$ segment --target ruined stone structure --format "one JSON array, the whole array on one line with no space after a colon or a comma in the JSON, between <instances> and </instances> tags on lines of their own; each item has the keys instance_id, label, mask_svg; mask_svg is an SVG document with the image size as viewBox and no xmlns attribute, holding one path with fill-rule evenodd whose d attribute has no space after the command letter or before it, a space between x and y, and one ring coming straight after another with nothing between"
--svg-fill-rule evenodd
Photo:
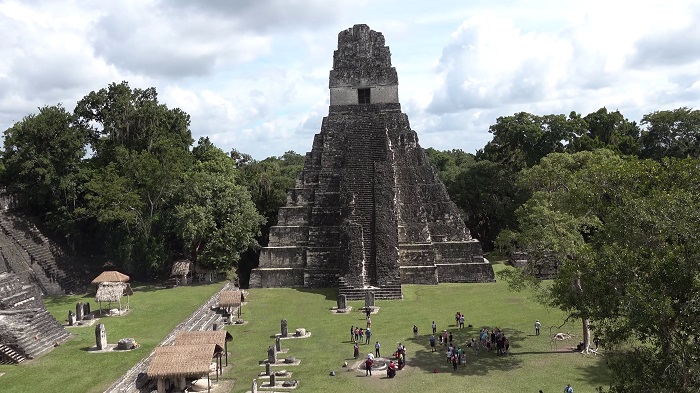
<instances>
[{"instance_id":1,"label":"ruined stone structure","mask_svg":"<svg viewBox=\"0 0 700 393\"><path fill-rule=\"evenodd\" d=\"M340 33L330 76L330 114L323 120L321 132L315 136L311 152L307 153L304 168L297 177L296 186L288 192L287 205L279 210L277 226L271 228L268 246L261 250L258 268L251 272L250 287L337 287L349 300L364 299L366 291L372 291L378 299L401 298L401 283L434 284L441 282L481 282L494 280L493 268L483 259L480 243L471 237L423 149L419 146L417 134L410 127L407 115L401 112L398 94L398 78L382 34L372 30L366 25L356 25Z\"/></svg>"},{"instance_id":2,"label":"ruined stone structure","mask_svg":"<svg viewBox=\"0 0 700 393\"><path fill-rule=\"evenodd\" d=\"M22 284L18 276L12 273L0 273L0 363L20 363L27 359L31 359L49 350L69 338L70 334L45 308L39 291L36 286Z\"/></svg>"}]
</instances>

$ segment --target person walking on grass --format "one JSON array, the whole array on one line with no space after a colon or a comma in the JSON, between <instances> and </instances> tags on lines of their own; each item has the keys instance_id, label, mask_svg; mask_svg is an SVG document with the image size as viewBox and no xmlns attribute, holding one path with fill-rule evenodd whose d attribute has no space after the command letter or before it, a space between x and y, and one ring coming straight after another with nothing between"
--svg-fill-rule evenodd
<instances>
[{"instance_id":1,"label":"person walking on grass","mask_svg":"<svg viewBox=\"0 0 700 393\"><path fill-rule=\"evenodd\" d=\"M431 335L430 339L429 339L431 350L431 352L435 352L436 350L436 340L434 335Z\"/></svg>"},{"instance_id":2,"label":"person walking on grass","mask_svg":"<svg viewBox=\"0 0 700 393\"><path fill-rule=\"evenodd\" d=\"M539 335L540 333L541 324L539 320L536 320L535 325L535 335Z\"/></svg>"},{"instance_id":3,"label":"person walking on grass","mask_svg":"<svg viewBox=\"0 0 700 393\"><path fill-rule=\"evenodd\" d=\"M365 362L366 372L366 376L370 376L372 375L372 371L373 361L372 359L368 357Z\"/></svg>"},{"instance_id":4,"label":"person walking on grass","mask_svg":"<svg viewBox=\"0 0 700 393\"><path fill-rule=\"evenodd\" d=\"M566 384L568 385L564 388L564 393L572 393L574 392L573 388L570 384Z\"/></svg>"},{"instance_id":5,"label":"person walking on grass","mask_svg":"<svg viewBox=\"0 0 700 393\"><path fill-rule=\"evenodd\" d=\"M381 346L379 342L377 341L375 344L375 355L378 359L380 356L380 346Z\"/></svg>"},{"instance_id":6,"label":"person walking on grass","mask_svg":"<svg viewBox=\"0 0 700 393\"><path fill-rule=\"evenodd\" d=\"M432 333L435 334L436 334L436 325L435 321L432 321Z\"/></svg>"},{"instance_id":7,"label":"person walking on grass","mask_svg":"<svg viewBox=\"0 0 700 393\"><path fill-rule=\"evenodd\" d=\"M369 344L370 342L371 335L372 333L370 328L367 328L365 332L365 335L366 339L365 344Z\"/></svg>"}]
</instances>

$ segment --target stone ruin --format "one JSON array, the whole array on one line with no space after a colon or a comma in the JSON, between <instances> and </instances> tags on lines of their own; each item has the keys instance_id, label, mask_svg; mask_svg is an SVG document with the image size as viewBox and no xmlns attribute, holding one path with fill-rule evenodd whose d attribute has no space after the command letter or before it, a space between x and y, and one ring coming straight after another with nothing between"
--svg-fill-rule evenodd
<instances>
[{"instance_id":1,"label":"stone ruin","mask_svg":"<svg viewBox=\"0 0 700 393\"><path fill-rule=\"evenodd\" d=\"M70 334L45 308L39 289L33 285L26 285L21 282L18 276L12 273L0 273L0 363L20 363L28 359L32 359L52 349L69 338Z\"/></svg>"},{"instance_id":2,"label":"stone ruin","mask_svg":"<svg viewBox=\"0 0 700 393\"><path fill-rule=\"evenodd\" d=\"M370 289L378 299L397 299L402 297L401 284L435 284L445 282L485 282L494 280L493 268L483 257L480 243L471 237L458 211L438 177L400 105L398 95L398 78L382 34L372 30L366 25L356 25L339 33L329 80L330 94L329 115L323 119L320 133L315 135L311 151L306 156L303 170L298 174L295 187L288 191L286 206L279 209L277 225L271 228L268 245L261 250L258 267L251 272L250 287L335 287L350 300L361 300Z\"/></svg>"}]
</instances>

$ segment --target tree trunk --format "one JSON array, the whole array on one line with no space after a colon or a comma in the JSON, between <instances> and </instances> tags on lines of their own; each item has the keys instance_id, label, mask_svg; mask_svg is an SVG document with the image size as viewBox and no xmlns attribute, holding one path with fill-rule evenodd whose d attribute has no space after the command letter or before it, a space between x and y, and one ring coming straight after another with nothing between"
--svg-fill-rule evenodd
<instances>
[{"instance_id":1,"label":"tree trunk","mask_svg":"<svg viewBox=\"0 0 700 393\"><path fill-rule=\"evenodd\" d=\"M590 353L590 321L587 316L585 310L580 310L582 315L585 315L582 318L582 330L583 346L580 350L585 353ZM574 285L575 289L579 294L583 294L583 291L581 283L581 275L580 271L577 271L574 281Z\"/></svg>"}]
</instances>

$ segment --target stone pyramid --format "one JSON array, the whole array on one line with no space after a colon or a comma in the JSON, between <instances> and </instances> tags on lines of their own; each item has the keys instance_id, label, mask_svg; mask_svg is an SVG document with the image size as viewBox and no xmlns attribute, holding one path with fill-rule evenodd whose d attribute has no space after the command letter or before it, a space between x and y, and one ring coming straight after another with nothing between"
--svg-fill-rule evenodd
<instances>
[{"instance_id":1,"label":"stone pyramid","mask_svg":"<svg viewBox=\"0 0 700 393\"><path fill-rule=\"evenodd\" d=\"M251 272L250 287L335 287L350 300L364 298L366 291L372 291L378 299L402 298L401 284L434 284L446 282L485 282L494 280L493 268L483 257L480 243L471 237L458 211L418 142L417 133L411 129L407 115L401 112L398 94L398 78L382 34L362 24L340 32L330 77L330 104L328 117L324 117L320 133L315 135L311 151L307 153L303 170L298 175L295 188L288 190L287 204L279 210L278 223L271 228L268 246L261 250L258 267Z\"/></svg>"}]
</instances>

